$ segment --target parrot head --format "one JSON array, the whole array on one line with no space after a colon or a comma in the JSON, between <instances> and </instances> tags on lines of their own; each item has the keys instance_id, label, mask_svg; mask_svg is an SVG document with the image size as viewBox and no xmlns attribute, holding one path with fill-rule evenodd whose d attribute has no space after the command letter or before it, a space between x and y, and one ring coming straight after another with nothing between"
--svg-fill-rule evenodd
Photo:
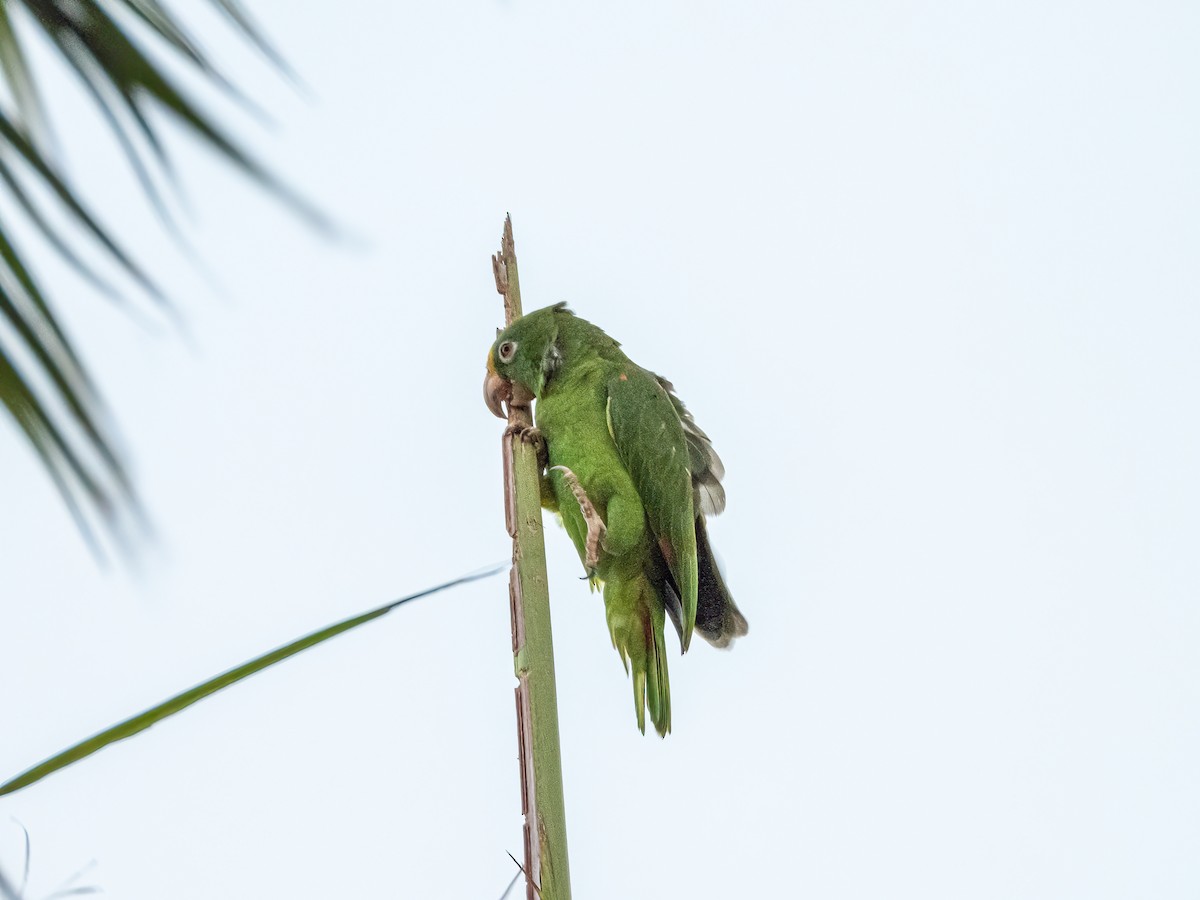
<instances>
[{"instance_id":1,"label":"parrot head","mask_svg":"<svg viewBox=\"0 0 1200 900\"><path fill-rule=\"evenodd\" d=\"M497 417L508 418L504 406L528 406L532 399L540 396L547 382L561 363L562 357L557 341L561 316L574 316L563 303L526 314L499 333L489 352L484 389L485 403Z\"/></svg>"}]
</instances>

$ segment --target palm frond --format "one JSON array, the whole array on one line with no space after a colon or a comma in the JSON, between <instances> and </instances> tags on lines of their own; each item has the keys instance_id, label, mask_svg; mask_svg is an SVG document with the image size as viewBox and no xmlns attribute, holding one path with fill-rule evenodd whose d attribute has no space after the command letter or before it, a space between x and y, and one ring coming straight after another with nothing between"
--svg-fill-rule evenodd
<instances>
[{"instance_id":1,"label":"palm frond","mask_svg":"<svg viewBox=\"0 0 1200 900\"><path fill-rule=\"evenodd\" d=\"M164 112L186 124L194 136L321 230L331 230L327 220L247 153L141 47L147 41L188 64L196 75L246 107L252 103L220 73L174 13L157 0L0 0L0 79L13 103L9 111L0 106L0 197L8 196L13 211L101 293L120 300L122 291L84 262L76 247L90 243L100 251L139 294L166 309L164 294L76 192L57 163L45 102L21 43L22 29L40 29L93 100L119 144L152 207L171 225L168 204L156 185L160 179L178 183L155 117ZM0 219L0 403L40 458L84 534L93 538L87 522L97 516L109 534L120 534L118 523L139 512L138 499L100 395L62 325L58 311L13 239L12 220ZM291 73L235 0L210 0L238 32L286 73ZM64 219L72 225L65 230L53 223Z\"/></svg>"},{"instance_id":2,"label":"palm frond","mask_svg":"<svg viewBox=\"0 0 1200 900\"><path fill-rule=\"evenodd\" d=\"M259 656L193 687L137 715L131 717L55 755L0 785L0 796L15 792L31 785L57 771L83 759L116 742L133 736L200 701L307 649L383 616L409 602L450 588L496 575L506 568L506 564L479 571L404 597L313 632Z\"/></svg>"},{"instance_id":3,"label":"palm frond","mask_svg":"<svg viewBox=\"0 0 1200 900\"><path fill-rule=\"evenodd\" d=\"M7 3L0 1L0 67L3 71L3 76L13 96L19 116L34 137L43 143L47 140L46 126L40 97L20 43L16 35Z\"/></svg>"}]
</instances>

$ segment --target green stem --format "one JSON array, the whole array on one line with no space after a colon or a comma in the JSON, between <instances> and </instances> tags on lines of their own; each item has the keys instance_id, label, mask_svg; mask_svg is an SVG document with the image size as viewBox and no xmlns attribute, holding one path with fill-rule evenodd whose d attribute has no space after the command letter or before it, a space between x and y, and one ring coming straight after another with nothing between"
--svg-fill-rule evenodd
<instances>
[{"instance_id":1,"label":"green stem","mask_svg":"<svg viewBox=\"0 0 1200 900\"><path fill-rule=\"evenodd\" d=\"M507 528L514 541L510 590L520 756L527 900L570 900L570 891L565 812L548 587L541 509L540 472L535 447L506 433L503 443ZM500 252L492 258L496 284L505 301L506 325L522 315L518 273L510 218L506 217ZM509 404L509 427L529 427L533 425L530 406Z\"/></svg>"}]
</instances>

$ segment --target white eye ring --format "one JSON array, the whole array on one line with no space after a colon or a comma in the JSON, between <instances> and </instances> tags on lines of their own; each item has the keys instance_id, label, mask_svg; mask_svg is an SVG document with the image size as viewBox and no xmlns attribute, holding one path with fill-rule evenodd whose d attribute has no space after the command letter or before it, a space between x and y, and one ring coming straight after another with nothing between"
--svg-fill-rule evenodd
<instances>
[{"instance_id":1,"label":"white eye ring","mask_svg":"<svg viewBox=\"0 0 1200 900\"><path fill-rule=\"evenodd\" d=\"M514 358L517 347L517 342L507 341L498 346L498 355L501 362L508 363Z\"/></svg>"}]
</instances>

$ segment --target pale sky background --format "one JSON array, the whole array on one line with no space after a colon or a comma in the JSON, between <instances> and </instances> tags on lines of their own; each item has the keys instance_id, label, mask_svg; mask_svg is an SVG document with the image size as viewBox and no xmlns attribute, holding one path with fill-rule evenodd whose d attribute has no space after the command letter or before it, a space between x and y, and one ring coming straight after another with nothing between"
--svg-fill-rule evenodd
<instances>
[{"instance_id":1,"label":"pale sky background","mask_svg":"<svg viewBox=\"0 0 1200 900\"><path fill-rule=\"evenodd\" d=\"M489 266L505 211L513 213L527 309L563 300L621 340L633 359L670 377L725 460L729 507L710 529L751 633L728 654L702 644L670 663L675 732L665 741L637 733L628 683L565 533L548 526L573 888L576 898L1194 898L1200 895L1200 416L1200 126L1200 7L1193 3L816 3L250 2L251 9L310 89L297 94L209 12L183 3L204 42L277 122L268 130L222 103L237 134L358 238L330 245L188 140L172 140L204 275L164 235L98 118L59 67L42 66L71 174L186 313L188 335L139 325L39 253L41 269L117 416L159 536L137 575L98 569L32 455L6 419L1 426L0 776L8 777L80 738L307 630L508 557L501 507L499 423L481 403L484 357L502 313ZM32 836L32 900L95 859L84 879L117 898L499 897L522 850L506 585L500 577L425 600L291 661L0 803L0 865L19 872L22 822Z\"/></svg>"}]
</instances>

